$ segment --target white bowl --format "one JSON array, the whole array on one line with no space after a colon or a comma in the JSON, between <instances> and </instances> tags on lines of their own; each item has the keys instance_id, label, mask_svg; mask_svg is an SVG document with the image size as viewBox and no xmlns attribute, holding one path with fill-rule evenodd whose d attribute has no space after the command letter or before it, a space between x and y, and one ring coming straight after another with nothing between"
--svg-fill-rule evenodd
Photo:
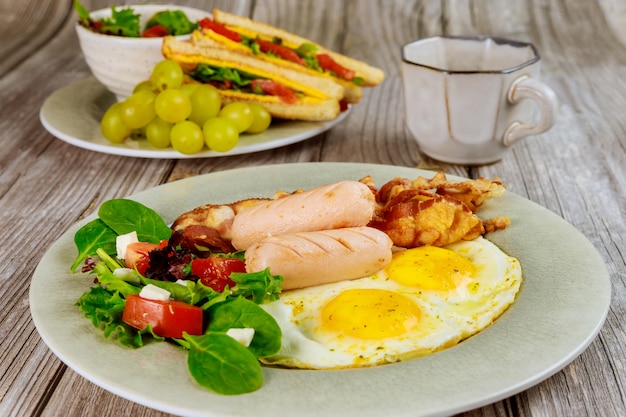
<instances>
[{"instance_id":1,"label":"white bowl","mask_svg":"<svg viewBox=\"0 0 626 417\"><path fill-rule=\"evenodd\" d=\"M77 23L76 30L81 48L86 61L94 76L121 101L130 95L134 87L140 82L148 79L155 64L164 59L161 50L162 38L133 38L95 33ZM135 5L119 6L115 10L131 7L140 16L140 26L142 30L150 17L157 12L165 10L181 10L186 14L190 21L195 22L211 15L208 11L176 5L167 5L133 4ZM102 18L111 16L111 7L90 12L91 18L96 21ZM190 35L181 35L179 39L188 39Z\"/></svg>"}]
</instances>

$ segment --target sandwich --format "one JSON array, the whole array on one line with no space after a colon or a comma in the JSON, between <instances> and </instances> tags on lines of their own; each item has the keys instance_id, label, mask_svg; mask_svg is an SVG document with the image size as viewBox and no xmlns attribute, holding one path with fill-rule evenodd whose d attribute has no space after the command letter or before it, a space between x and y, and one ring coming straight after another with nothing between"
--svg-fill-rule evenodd
<instances>
[{"instance_id":1,"label":"sandwich","mask_svg":"<svg viewBox=\"0 0 626 417\"><path fill-rule=\"evenodd\" d=\"M309 74L265 60L260 60L253 56L237 53L225 48L215 48L205 45L200 45L190 40L182 40L167 35L163 40L162 47L163 56L178 63L185 73L189 82L198 82L210 84L217 87L224 103L235 102L257 103L265 107L274 118L313 121L325 121L335 119L342 109L340 102L344 95L344 88L329 78Z\"/></svg>"},{"instance_id":2,"label":"sandwich","mask_svg":"<svg viewBox=\"0 0 626 417\"><path fill-rule=\"evenodd\" d=\"M362 97L362 87L376 86L384 80L384 74L382 70L350 57L331 51L312 41L262 22L255 21L245 17L231 14L215 9L213 13L213 19L206 18L198 22L200 28L192 34L192 43L201 46L225 49L249 56L306 74L333 80L344 88L344 100L348 103L357 103Z\"/></svg>"}]
</instances>

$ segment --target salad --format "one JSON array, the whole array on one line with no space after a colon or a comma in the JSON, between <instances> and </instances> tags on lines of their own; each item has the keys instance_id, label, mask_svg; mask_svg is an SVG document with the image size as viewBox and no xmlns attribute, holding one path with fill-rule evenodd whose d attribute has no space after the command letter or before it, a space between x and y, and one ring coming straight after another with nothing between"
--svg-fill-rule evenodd
<instances>
[{"instance_id":1,"label":"salad","mask_svg":"<svg viewBox=\"0 0 626 417\"><path fill-rule=\"evenodd\" d=\"M181 233L175 233L155 211L133 200L115 199L103 203L98 212L98 218L86 224L75 233L74 240L78 253L70 268L73 273L79 270L94 281L94 285L77 300L78 308L106 338L115 340L127 348L140 348L149 343L170 342L188 351L187 366L192 377L202 386L220 394L233 395L256 391L263 383L263 374L258 358L273 355L280 349L282 333L274 318L258 305L278 299L283 277L270 275L269 270L246 274L242 252L217 253L186 243Z\"/></svg>"},{"instance_id":2,"label":"salad","mask_svg":"<svg viewBox=\"0 0 626 417\"><path fill-rule=\"evenodd\" d=\"M83 26L95 32L110 35L128 37L161 37L169 35L176 36L189 34L198 27L198 24L189 20L185 13L179 10L167 10L161 11L155 14L149 19L144 28L140 28L140 15L135 13L132 8L124 8L117 10L114 5L111 8L111 17L93 20L85 7L81 4L79 0L74 0L74 8L79 17L79 23Z\"/></svg>"}]
</instances>

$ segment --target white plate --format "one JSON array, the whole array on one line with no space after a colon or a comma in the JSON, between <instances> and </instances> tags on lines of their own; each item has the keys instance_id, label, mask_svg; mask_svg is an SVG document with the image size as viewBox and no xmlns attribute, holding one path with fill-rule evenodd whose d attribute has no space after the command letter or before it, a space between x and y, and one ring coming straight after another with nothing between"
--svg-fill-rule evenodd
<instances>
[{"instance_id":1,"label":"white plate","mask_svg":"<svg viewBox=\"0 0 626 417\"><path fill-rule=\"evenodd\" d=\"M115 97L98 81L92 76L68 85L56 91L45 100L40 111L40 120L46 130L56 137L72 145L89 150L110 154L134 157L172 159L201 158L218 157L250 153L277 148L309 139L330 129L345 119L349 113L350 109L341 113L338 118L327 122L311 122L275 120L267 131L252 135L241 135L239 144L228 152L219 152L207 150L187 156L170 148L157 149L149 145L146 141L128 140L121 144L114 144L104 138L100 130L100 119L108 107L115 102Z\"/></svg>"},{"instance_id":2,"label":"white plate","mask_svg":"<svg viewBox=\"0 0 626 417\"><path fill-rule=\"evenodd\" d=\"M479 407L522 391L554 374L573 360L591 343L603 324L610 304L610 280L602 259L588 240L572 226L550 211L509 191L504 196L491 200L480 214L486 217L509 215L513 224L505 230L491 234L487 237L521 262L524 280L517 300L493 325L456 346L426 357L406 362L364 369L317 371L264 368L265 385L254 393L237 396L219 396L198 386L187 373L185 352L165 343L155 343L137 350L130 350L104 338L73 304L92 284L91 279L67 273L76 253L73 242L75 231L93 216L70 228L47 252L34 273L30 289L30 304L33 320L42 338L56 355L71 368L92 382L120 396L155 409L186 416L243 416L272 417L280 415L295 417L323 416L362 417L386 415L414 417L448 415ZM132 198L154 208L169 222L185 211L208 202L225 203L252 196L267 196L280 189L308 188L344 179L357 179L371 174L379 186L394 176L432 176L431 172L408 168L377 165L340 163L311 163L255 167L219 172L176 181L136 194Z\"/></svg>"}]
</instances>

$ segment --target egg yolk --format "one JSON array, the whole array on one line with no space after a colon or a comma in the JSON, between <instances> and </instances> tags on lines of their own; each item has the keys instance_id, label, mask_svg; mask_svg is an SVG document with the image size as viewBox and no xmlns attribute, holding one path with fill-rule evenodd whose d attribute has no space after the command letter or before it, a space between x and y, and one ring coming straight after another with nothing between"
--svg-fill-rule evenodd
<instances>
[{"instance_id":1,"label":"egg yolk","mask_svg":"<svg viewBox=\"0 0 626 417\"><path fill-rule=\"evenodd\" d=\"M410 331L419 325L421 313L418 305L406 296L387 290L371 289L351 289L343 292L328 302L322 309L322 325L324 329L362 339L381 339L398 336Z\"/></svg>"},{"instance_id":2,"label":"egg yolk","mask_svg":"<svg viewBox=\"0 0 626 417\"><path fill-rule=\"evenodd\" d=\"M474 276L476 268L470 260L448 249L430 246L424 246L395 253L391 262L385 270L390 278L404 285L426 289L446 291L453 290L462 282Z\"/></svg>"}]
</instances>

